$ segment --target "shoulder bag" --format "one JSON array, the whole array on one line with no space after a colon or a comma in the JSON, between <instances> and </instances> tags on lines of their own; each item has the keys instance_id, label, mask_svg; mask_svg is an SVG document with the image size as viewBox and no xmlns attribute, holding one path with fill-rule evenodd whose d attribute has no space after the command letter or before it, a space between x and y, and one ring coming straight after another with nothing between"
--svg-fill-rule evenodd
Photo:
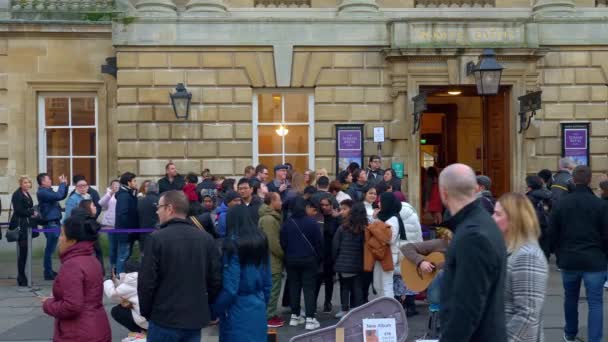
<instances>
[{"instance_id":1,"label":"shoulder bag","mask_svg":"<svg viewBox=\"0 0 608 342\"><path fill-rule=\"evenodd\" d=\"M9 227L7 230L6 234L5 234L7 242L15 242L19 239L21 228L21 221L19 218L17 221L17 227L15 227L11 229L9 223ZM12 200L11 203L9 207L9 222L13 221L12 220Z\"/></svg>"}]
</instances>

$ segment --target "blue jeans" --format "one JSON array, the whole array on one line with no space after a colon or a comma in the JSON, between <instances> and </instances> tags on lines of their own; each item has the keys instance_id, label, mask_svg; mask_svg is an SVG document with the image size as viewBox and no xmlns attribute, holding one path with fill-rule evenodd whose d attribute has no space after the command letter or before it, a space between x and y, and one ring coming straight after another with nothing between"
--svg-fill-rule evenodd
<instances>
[{"instance_id":1,"label":"blue jeans","mask_svg":"<svg viewBox=\"0 0 608 342\"><path fill-rule=\"evenodd\" d=\"M443 275L443 270L439 270L436 276L432 281L427 290L427 298L432 308L436 311L439 309L440 301L440 288Z\"/></svg>"},{"instance_id":2,"label":"blue jeans","mask_svg":"<svg viewBox=\"0 0 608 342\"><path fill-rule=\"evenodd\" d=\"M168 328L160 326L149 320L149 327L146 339L150 342L201 342L201 330L199 329L192 330L188 329Z\"/></svg>"},{"instance_id":3,"label":"blue jeans","mask_svg":"<svg viewBox=\"0 0 608 342\"><path fill-rule=\"evenodd\" d=\"M130 243L126 240L121 237L120 234L108 233L109 248L109 252L110 270L114 268L116 269L116 273L117 275L124 272L124 264L128 259L130 255Z\"/></svg>"},{"instance_id":4,"label":"blue jeans","mask_svg":"<svg viewBox=\"0 0 608 342\"><path fill-rule=\"evenodd\" d=\"M52 258L57 246L58 239L60 234L53 232L45 232L44 234L46 238L46 245L44 251L44 257L43 261L44 275L49 276L53 275L53 271ZM50 223L44 228L53 229L58 229L60 228L59 224L55 223Z\"/></svg>"},{"instance_id":5,"label":"blue jeans","mask_svg":"<svg viewBox=\"0 0 608 342\"><path fill-rule=\"evenodd\" d=\"M563 285L565 292L564 308L566 324L564 330L566 337L572 338L577 336L578 332L578 304L580 292L581 281L584 281L588 305L588 342L601 342L603 333L603 285L606 279L606 271L596 272L568 271L561 270Z\"/></svg>"}]
</instances>

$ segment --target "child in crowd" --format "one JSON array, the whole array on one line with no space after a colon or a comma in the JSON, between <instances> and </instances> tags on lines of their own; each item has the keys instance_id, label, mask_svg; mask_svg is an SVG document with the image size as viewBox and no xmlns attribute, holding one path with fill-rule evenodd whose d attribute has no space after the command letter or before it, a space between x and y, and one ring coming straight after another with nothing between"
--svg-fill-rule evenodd
<instances>
[{"instance_id":1,"label":"child in crowd","mask_svg":"<svg viewBox=\"0 0 608 342\"><path fill-rule=\"evenodd\" d=\"M114 273L112 279L104 281L104 292L106 296L119 304L115 306L111 309L111 315L115 321L122 325L130 331L129 336L123 339L122 342L146 342L146 331L148 328L148 321L140 315L139 301L137 291L137 286L139 263L128 261L125 265L125 273L119 275L119 280Z\"/></svg>"}]
</instances>

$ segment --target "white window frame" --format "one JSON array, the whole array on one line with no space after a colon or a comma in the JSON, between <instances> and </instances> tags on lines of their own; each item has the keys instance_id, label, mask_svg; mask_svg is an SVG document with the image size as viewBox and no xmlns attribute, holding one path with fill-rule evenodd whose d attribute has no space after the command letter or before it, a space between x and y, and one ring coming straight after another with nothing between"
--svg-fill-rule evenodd
<instances>
[{"instance_id":1,"label":"white window frame","mask_svg":"<svg viewBox=\"0 0 608 342\"><path fill-rule=\"evenodd\" d=\"M39 144L38 153L39 173L47 172L47 159L52 158L68 158L70 162L70 170L74 176L73 159L95 158L95 180L88 180L89 183L93 183L92 187L96 189L99 182L99 142L98 125L99 107L98 98L96 93L58 93L47 92L38 94L38 140ZM86 126L72 126L71 121L72 119L71 98L94 98L95 102L95 124ZM46 126L45 99L48 98L60 98L58 97L68 98L69 121L67 126ZM70 129L70 154L66 156L55 156L49 157L47 154L46 128L57 129ZM95 155L77 156L72 156L73 142L73 129L78 129L81 128L91 128L95 129ZM71 184L72 180L68 178L68 184ZM70 191L74 187L70 185Z\"/></svg>"},{"instance_id":2,"label":"white window frame","mask_svg":"<svg viewBox=\"0 0 608 342\"><path fill-rule=\"evenodd\" d=\"M277 126L282 125L287 127L292 126L308 126L308 153L285 153L285 140L283 136L282 140L282 149L283 153L273 154L261 154L261 156L282 156L282 163L285 163L286 156L308 156L308 168L315 171L315 135L314 94L311 90L265 89L254 92L252 102L252 134L253 164L258 166L260 157L259 148L259 137L258 126ZM299 93L308 96L308 123L300 122L294 123L285 121L285 98L283 95L290 93ZM258 102L258 96L262 94L271 94L276 93L281 94L281 122L259 123ZM273 167L268 165L269 168Z\"/></svg>"}]
</instances>

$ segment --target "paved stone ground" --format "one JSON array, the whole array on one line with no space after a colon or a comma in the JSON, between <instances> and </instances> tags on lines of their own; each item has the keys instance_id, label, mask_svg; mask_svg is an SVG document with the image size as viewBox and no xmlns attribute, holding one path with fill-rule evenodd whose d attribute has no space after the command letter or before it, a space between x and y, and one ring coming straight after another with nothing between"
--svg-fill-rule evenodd
<instances>
[{"instance_id":1,"label":"paved stone ground","mask_svg":"<svg viewBox=\"0 0 608 342\"><path fill-rule=\"evenodd\" d=\"M50 294L52 283L42 280L41 259L34 259L34 284L37 291L21 290L15 286L16 263L13 251L14 245L8 245L3 239L0 243L0 341L48 341L52 338L53 326L53 320L44 314L40 308L40 303L36 296ZM552 266L549 289L545 307L544 318L546 342L557 342L562 340L563 314L562 304L563 298L561 283L561 279L553 264ZM407 341L414 341L424 334L428 316L427 305L423 302L418 302L419 315L408 320L410 332ZM286 342L292 337L304 332L303 327L294 328L290 327L278 328L279 340ZM586 341L586 316L587 306L583 295L579 306L581 331L579 336ZM110 319L112 327L113 341L118 341L126 335L127 331ZM209 328L204 330L203 341L218 341L217 328ZM323 327L334 324L338 321L331 315L319 313L318 318ZM608 337L608 305L604 305L604 335ZM334 293L334 314L339 308L339 289L336 283ZM113 304L105 301L105 306L108 313ZM320 298L319 309L322 305L324 292L322 288ZM288 319L289 313L286 308L282 318ZM44 239L37 239L37 245L41 244ZM35 255L41 255L38 250Z\"/></svg>"}]
</instances>

